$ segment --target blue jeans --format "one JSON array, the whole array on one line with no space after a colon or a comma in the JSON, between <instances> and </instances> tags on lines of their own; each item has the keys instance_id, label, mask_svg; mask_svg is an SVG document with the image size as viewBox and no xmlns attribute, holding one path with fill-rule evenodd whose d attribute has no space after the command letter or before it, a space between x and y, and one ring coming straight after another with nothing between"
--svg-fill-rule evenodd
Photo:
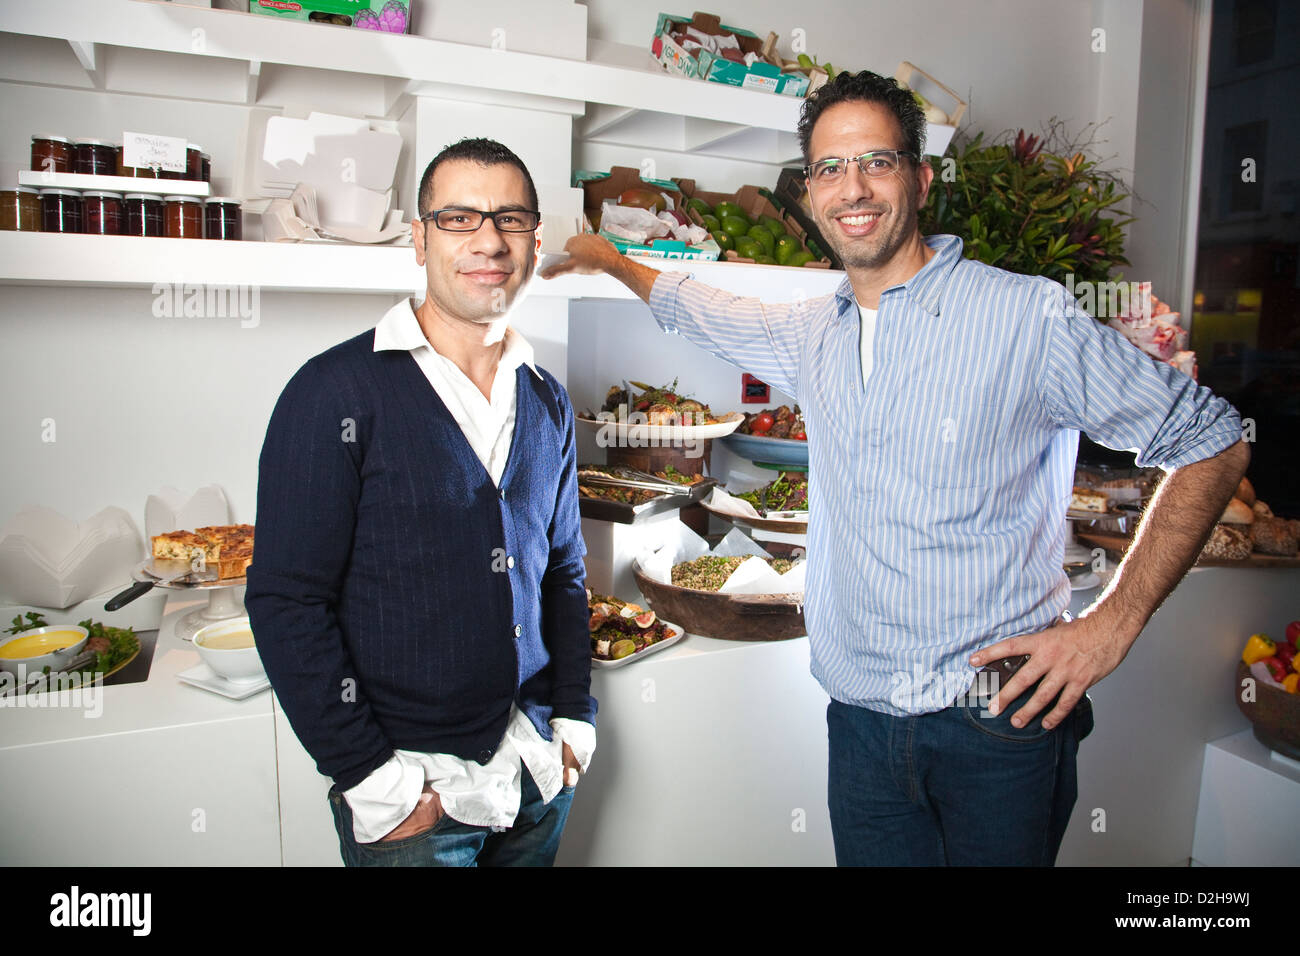
<instances>
[{"instance_id":1,"label":"blue jeans","mask_svg":"<svg viewBox=\"0 0 1300 956\"><path fill-rule=\"evenodd\" d=\"M832 700L827 711L829 747L828 799L837 865L992 865L1053 866L1077 795L1076 756L1078 743L1092 728L1091 703L1085 695L1071 715L1053 730L1044 731L1041 722L1051 704L1022 729L1011 726L1010 717L1033 695L1035 684L996 717L988 716L980 700L962 698L944 710L917 716L897 717Z\"/></svg>"},{"instance_id":2,"label":"blue jeans","mask_svg":"<svg viewBox=\"0 0 1300 956\"><path fill-rule=\"evenodd\" d=\"M545 803L526 765L521 765L523 777L520 809L513 826L501 832L494 832L489 828L463 824L444 813L432 828L410 837L388 842L358 843L354 838L352 813L345 798L332 786L329 792L329 800L339 838L342 857L346 866L379 867L424 866L553 866L563 828L573 799L574 787L564 787L550 803Z\"/></svg>"}]
</instances>

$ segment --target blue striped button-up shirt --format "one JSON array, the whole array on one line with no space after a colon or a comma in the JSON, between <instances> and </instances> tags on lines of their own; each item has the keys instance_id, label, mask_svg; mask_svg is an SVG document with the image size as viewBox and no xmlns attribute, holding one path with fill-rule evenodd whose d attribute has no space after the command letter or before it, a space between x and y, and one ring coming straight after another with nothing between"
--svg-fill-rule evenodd
<instances>
[{"instance_id":1,"label":"blue striped button-up shirt","mask_svg":"<svg viewBox=\"0 0 1300 956\"><path fill-rule=\"evenodd\" d=\"M678 273L663 273L654 284L649 305L659 324L797 398L804 415L810 448L808 559L805 613L815 676L836 700L900 716L941 710L970 687L975 670L966 662L973 652L1007 637L1042 630L1060 617L1071 595L1062 562L1079 431L1112 448L1136 450L1138 464L1174 468L1215 455L1242 437L1240 418L1229 404L1166 364L1156 362L1084 312L1059 282L1016 274L963 258L960 238L938 234L925 240L936 253L911 279L882 292L874 334L874 370L863 384L859 314L848 278L830 295L793 304L770 304L721 292Z\"/></svg>"}]
</instances>

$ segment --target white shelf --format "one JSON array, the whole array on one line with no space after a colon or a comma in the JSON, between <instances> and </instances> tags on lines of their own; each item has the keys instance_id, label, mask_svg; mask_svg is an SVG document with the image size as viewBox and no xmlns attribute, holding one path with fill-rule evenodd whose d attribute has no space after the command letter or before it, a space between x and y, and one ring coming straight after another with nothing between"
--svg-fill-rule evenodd
<instances>
[{"instance_id":1,"label":"white shelf","mask_svg":"<svg viewBox=\"0 0 1300 956\"><path fill-rule=\"evenodd\" d=\"M384 81L386 113L393 114L405 96L422 94L463 99L509 98L530 108L587 115L578 127L578 136L587 141L780 164L799 160L796 128L803 100L667 74L644 47L590 39L586 61L405 36L280 20L246 13L147 0L45 0L41 3L6 4L0 14L0 31L66 41L95 89L112 90L111 76L102 47L112 47L119 58L139 50L142 62L132 69L116 64L127 75L149 70L157 53L184 55L194 70L204 69L194 57L208 58L211 80L172 92L182 98L257 104L265 64L313 71L313 82L323 82L326 74L359 75ZM955 130L951 127L930 125L926 136L932 153L943 153Z\"/></svg>"},{"instance_id":2,"label":"white shelf","mask_svg":"<svg viewBox=\"0 0 1300 956\"><path fill-rule=\"evenodd\" d=\"M18 172L18 185L39 188L62 188L80 191L93 190L117 192L122 194L139 193L155 194L159 196L174 195L184 195L205 198L210 195L210 183L198 181L67 173L48 173L43 171L23 170Z\"/></svg>"},{"instance_id":3,"label":"white shelf","mask_svg":"<svg viewBox=\"0 0 1300 956\"><path fill-rule=\"evenodd\" d=\"M407 295L425 289L425 271L416 265L411 247L371 247L355 245L282 243L1 232L0 241L0 285L63 286L154 289L159 283L254 287L263 292L306 292ZM642 259L643 263L662 270L691 272L698 280L734 293L764 297L776 301L827 294L838 286L845 274L832 270L729 263ZM527 293L533 297L635 299L621 283L606 276L564 276L550 281L534 278Z\"/></svg>"},{"instance_id":4,"label":"white shelf","mask_svg":"<svg viewBox=\"0 0 1300 956\"><path fill-rule=\"evenodd\" d=\"M424 83L545 96L582 102L606 103L664 113L688 115L769 129L794 130L802 100L667 75L648 53L649 35L644 48L590 40L587 62L405 36L287 21L233 11L143 0L50 0L31 4L5 4L0 19L0 30L67 41L91 74L101 61L92 48L99 45L243 61L254 79L264 63L368 75L405 81L407 92L417 92Z\"/></svg>"}]
</instances>

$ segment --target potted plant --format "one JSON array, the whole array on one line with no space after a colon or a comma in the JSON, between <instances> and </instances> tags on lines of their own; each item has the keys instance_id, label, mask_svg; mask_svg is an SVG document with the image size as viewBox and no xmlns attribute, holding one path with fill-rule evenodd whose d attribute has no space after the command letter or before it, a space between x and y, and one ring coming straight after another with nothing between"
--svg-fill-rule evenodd
<instances>
[{"instance_id":1,"label":"potted plant","mask_svg":"<svg viewBox=\"0 0 1300 956\"><path fill-rule=\"evenodd\" d=\"M1135 220L1113 209L1131 196L1127 186L1118 176L1099 168L1099 161L1084 154L1092 142L1071 141L1064 133L1064 123L1053 117L1039 138L1020 129L1012 140L1008 131L996 141L986 143L982 132L960 145L954 140L946 157L938 162L926 205L919 214L924 234L947 233L963 238L965 256L1021 274L1046 276L1061 282L1071 273L1077 282L1109 282L1116 267L1130 264L1123 254L1123 227ZM1085 130L1085 135L1095 130L1095 123Z\"/></svg>"}]
</instances>

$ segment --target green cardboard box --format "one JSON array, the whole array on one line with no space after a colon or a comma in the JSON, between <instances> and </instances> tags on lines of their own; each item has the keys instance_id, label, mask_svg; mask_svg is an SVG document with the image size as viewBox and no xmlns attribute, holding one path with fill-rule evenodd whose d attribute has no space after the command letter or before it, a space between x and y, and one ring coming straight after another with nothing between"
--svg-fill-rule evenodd
<instances>
[{"instance_id":1,"label":"green cardboard box","mask_svg":"<svg viewBox=\"0 0 1300 956\"><path fill-rule=\"evenodd\" d=\"M650 51L668 71L687 77L698 77L709 81L785 95L802 96L808 88L809 79L805 74L786 72L763 60L763 42L752 32L722 24L716 15L697 12L691 17L660 13ZM673 27L684 23L709 36L734 34L744 54L753 53L761 58L750 67L703 50L693 53L687 52L671 34Z\"/></svg>"},{"instance_id":2,"label":"green cardboard box","mask_svg":"<svg viewBox=\"0 0 1300 956\"><path fill-rule=\"evenodd\" d=\"M406 34L410 32L411 4L415 0L249 0L249 12L288 20L318 22L391 33Z\"/></svg>"}]
</instances>

